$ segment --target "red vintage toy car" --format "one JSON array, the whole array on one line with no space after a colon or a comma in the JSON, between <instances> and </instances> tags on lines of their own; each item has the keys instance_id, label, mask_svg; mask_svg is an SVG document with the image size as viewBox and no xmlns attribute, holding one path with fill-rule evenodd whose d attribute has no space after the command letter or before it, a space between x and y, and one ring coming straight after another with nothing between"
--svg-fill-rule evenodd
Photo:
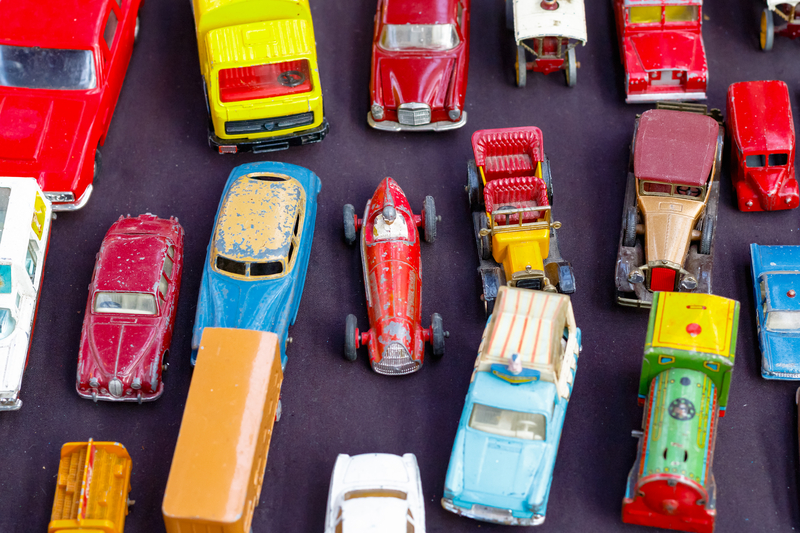
<instances>
[{"instance_id":1,"label":"red vintage toy car","mask_svg":"<svg viewBox=\"0 0 800 533\"><path fill-rule=\"evenodd\" d=\"M783 81L752 81L732 84L728 90L727 103L728 127L732 142L730 171L737 195L739 210L744 211L767 211L797 208L800 201L794 163L795 155L795 134L788 87Z\"/></svg>"},{"instance_id":2,"label":"red vintage toy car","mask_svg":"<svg viewBox=\"0 0 800 533\"><path fill-rule=\"evenodd\" d=\"M81 339L76 388L79 395L87 399L115 401L151 401L160 397L164 389L162 375L171 340L182 272L184 231L175 217L165 220L150 214L133 217L121 217L107 232L98 254L89 292Z\"/></svg>"},{"instance_id":3,"label":"red vintage toy car","mask_svg":"<svg viewBox=\"0 0 800 533\"><path fill-rule=\"evenodd\" d=\"M708 69L702 36L702 0L614 0L614 5L621 57L626 73L626 103L653 102L663 100L692 100L705 99L708 74Z\"/></svg>"},{"instance_id":4,"label":"red vintage toy car","mask_svg":"<svg viewBox=\"0 0 800 533\"><path fill-rule=\"evenodd\" d=\"M435 357L444 354L444 339L449 335L443 329L441 315L433 313L430 329L421 326L421 305L420 245L416 227L423 227L426 241L431 243L435 240L437 219L433 197L426 197L421 215L414 215L404 193L394 180L387 177L381 183L366 207L363 218L358 218L351 204L344 205L344 221L345 239L350 245L355 242L357 229L361 229L362 263L371 329L366 332L358 332L356 316L349 314L346 320L345 357L352 361L356 359L356 350L362 345L368 345L371 366L376 372L389 375L409 374L418 370L423 363L425 342L431 342Z\"/></svg>"},{"instance_id":5,"label":"red vintage toy car","mask_svg":"<svg viewBox=\"0 0 800 533\"><path fill-rule=\"evenodd\" d=\"M443 131L462 127L467 119L464 104L468 73L469 51L469 0L431 0L423 3L418 0L379 0L375 19L370 86L371 96L371 108L367 118L370 126L384 131Z\"/></svg>"},{"instance_id":6,"label":"red vintage toy car","mask_svg":"<svg viewBox=\"0 0 800 533\"><path fill-rule=\"evenodd\" d=\"M30 0L0 1L0 19L4 23L0 35L0 175L35 177L56 211L81 209L92 194L92 183L100 169L100 153L96 148L104 142L131 55L138 24L139 0L114 0L46 2Z\"/></svg>"}]
</instances>

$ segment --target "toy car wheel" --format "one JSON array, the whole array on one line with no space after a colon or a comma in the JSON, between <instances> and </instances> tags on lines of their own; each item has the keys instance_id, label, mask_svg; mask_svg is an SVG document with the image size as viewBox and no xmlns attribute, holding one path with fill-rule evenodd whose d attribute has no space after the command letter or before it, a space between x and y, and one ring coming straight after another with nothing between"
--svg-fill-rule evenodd
<instances>
[{"instance_id":1,"label":"toy car wheel","mask_svg":"<svg viewBox=\"0 0 800 533\"><path fill-rule=\"evenodd\" d=\"M102 157L98 147L96 148L94 161L93 172L93 181L95 181L100 173L102 166Z\"/></svg>"},{"instance_id":2,"label":"toy car wheel","mask_svg":"<svg viewBox=\"0 0 800 533\"><path fill-rule=\"evenodd\" d=\"M623 246L630 247L634 247L636 243L636 238L637 210L635 206L629 206L626 213L624 233L623 242Z\"/></svg>"},{"instance_id":3,"label":"toy car wheel","mask_svg":"<svg viewBox=\"0 0 800 533\"><path fill-rule=\"evenodd\" d=\"M513 0L505 0L506 28L509 30L513 30L514 26L513 7Z\"/></svg>"},{"instance_id":4,"label":"toy car wheel","mask_svg":"<svg viewBox=\"0 0 800 533\"><path fill-rule=\"evenodd\" d=\"M705 255L710 255L714 231L714 220L708 216L703 220L703 224L699 249L699 253Z\"/></svg>"},{"instance_id":5,"label":"toy car wheel","mask_svg":"<svg viewBox=\"0 0 800 533\"><path fill-rule=\"evenodd\" d=\"M343 208L343 214L344 236L345 240L348 245L352 245L356 239L356 234L355 211L354 206L350 204L346 204Z\"/></svg>"},{"instance_id":6,"label":"toy car wheel","mask_svg":"<svg viewBox=\"0 0 800 533\"><path fill-rule=\"evenodd\" d=\"M355 361L357 357L356 344L357 318L352 314L348 314L346 318L345 344L344 355L348 361Z\"/></svg>"},{"instance_id":7,"label":"toy car wheel","mask_svg":"<svg viewBox=\"0 0 800 533\"><path fill-rule=\"evenodd\" d=\"M424 202L423 210L424 212L424 235L426 242L431 243L435 242L437 234L437 224L438 220L436 214L435 203L432 196L426 196Z\"/></svg>"},{"instance_id":8,"label":"toy car wheel","mask_svg":"<svg viewBox=\"0 0 800 533\"><path fill-rule=\"evenodd\" d=\"M546 156L542 164L542 176L546 186L546 190L548 203L551 207L553 204L554 195L553 191L552 178L551 170L549 158Z\"/></svg>"},{"instance_id":9,"label":"toy car wheel","mask_svg":"<svg viewBox=\"0 0 800 533\"><path fill-rule=\"evenodd\" d=\"M521 45L517 45L517 55L515 64L516 82L517 87L522 88L526 86L527 66L526 53L525 48Z\"/></svg>"},{"instance_id":10,"label":"toy car wheel","mask_svg":"<svg viewBox=\"0 0 800 533\"><path fill-rule=\"evenodd\" d=\"M432 341L433 356L440 357L444 355L445 347L445 338L447 334L443 329L443 324L442 317L437 313L433 313L431 319Z\"/></svg>"},{"instance_id":11,"label":"toy car wheel","mask_svg":"<svg viewBox=\"0 0 800 533\"><path fill-rule=\"evenodd\" d=\"M480 236L480 232L477 237L480 258L488 261L492 256L491 235ZM479 219L479 230L488 229L488 220L485 212L481 212Z\"/></svg>"},{"instance_id":12,"label":"toy car wheel","mask_svg":"<svg viewBox=\"0 0 800 533\"><path fill-rule=\"evenodd\" d=\"M467 182L466 191L468 195L469 204L472 211L478 211L481 206L481 199L480 182L477 167L474 160L469 160L467 170Z\"/></svg>"},{"instance_id":13,"label":"toy car wheel","mask_svg":"<svg viewBox=\"0 0 800 533\"><path fill-rule=\"evenodd\" d=\"M493 312L495 301L494 299L487 301L484 297L484 305L485 313L487 317L491 315Z\"/></svg>"},{"instance_id":14,"label":"toy car wheel","mask_svg":"<svg viewBox=\"0 0 800 533\"><path fill-rule=\"evenodd\" d=\"M762 13L760 24L760 31L759 38L761 49L764 51L768 51L772 50L774 39L774 28L773 13L769 8L765 8Z\"/></svg>"},{"instance_id":15,"label":"toy car wheel","mask_svg":"<svg viewBox=\"0 0 800 533\"><path fill-rule=\"evenodd\" d=\"M576 53L574 48L572 48L567 52L566 59L567 64L565 70L566 83L568 87L573 87L576 85L577 73L577 68Z\"/></svg>"}]
</instances>

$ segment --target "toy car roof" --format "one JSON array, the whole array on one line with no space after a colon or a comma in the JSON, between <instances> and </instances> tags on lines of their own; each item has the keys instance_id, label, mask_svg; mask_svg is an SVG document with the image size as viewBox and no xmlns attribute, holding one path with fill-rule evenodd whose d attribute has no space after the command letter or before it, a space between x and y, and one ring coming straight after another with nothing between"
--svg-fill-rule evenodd
<instances>
[{"instance_id":1,"label":"toy car roof","mask_svg":"<svg viewBox=\"0 0 800 533\"><path fill-rule=\"evenodd\" d=\"M489 370L492 364L509 364L513 355L518 354L523 367L542 371L541 379L555 381L554 368L558 362L554 358L556 343L560 343L571 305L569 297L565 295L539 291L502 287L496 300L494 310L481 346L478 365L478 370Z\"/></svg>"},{"instance_id":2,"label":"toy car roof","mask_svg":"<svg viewBox=\"0 0 800 533\"><path fill-rule=\"evenodd\" d=\"M501 152L505 156L516 154L528 154L534 162L544 161L544 154L542 144L542 133L539 128L531 126L527 127L478 130L472 135L471 140L476 164L479 168L485 165L487 156L500 155L493 152Z\"/></svg>"},{"instance_id":3,"label":"toy car roof","mask_svg":"<svg viewBox=\"0 0 800 533\"><path fill-rule=\"evenodd\" d=\"M769 271L800 271L800 246L796 245L759 245L754 243L750 245L751 257L754 266L754 270L756 277L762 273Z\"/></svg>"},{"instance_id":4,"label":"toy car roof","mask_svg":"<svg viewBox=\"0 0 800 533\"><path fill-rule=\"evenodd\" d=\"M570 0L558 2L558 8L554 10L544 9L539 1L529 0L514 0L514 28L515 38L517 42L528 39L549 36L564 37L577 40L584 44L587 40L586 18L585 13L584 0Z\"/></svg>"},{"instance_id":5,"label":"toy car roof","mask_svg":"<svg viewBox=\"0 0 800 533\"><path fill-rule=\"evenodd\" d=\"M455 23L455 16L457 0L427 0L423 1L417 0L385 0L384 22L388 24L444 24Z\"/></svg>"},{"instance_id":6,"label":"toy car roof","mask_svg":"<svg viewBox=\"0 0 800 533\"><path fill-rule=\"evenodd\" d=\"M111 233L104 241L96 272L95 289L101 291L144 292L154 294L158 283L161 277L161 269L164 262L166 250L166 245L164 237L157 235L135 234L115 234Z\"/></svg>"},{"instance_id":7,"label":"toy car roof","mask_svg":"<svg viewBox=\"0 0 800 533\"><path fill-rule=\"evenodd\" d=\"M788 87L783 81L771 80L769 81L753 81L734 83L728 88L729 114L729 122L734 125L731 133L744 153L763 153L781 150L788 152L794 148L795 136Z\"/></svg>"},{"instance_id":8,"label":"toy car roof","mask_svg":"<svg viewBox=\"0 0 800 533\"><path fill-rule=\"evenodd\" d=\"M650 180L664 183L703 186L708 182L715 159L719 130L719 125L714 119L704 114L660 109L646 111L640 116L634 146L634 175L641 180Z\"/></svg>"},{"instance_id":9,"label":"toy car roof","mask_svg":"<svg viewBox=\"0 0 800 533\"><path fill-rule=\"evenodd\" d=\"M66 0L55 2L46 2L46 5L36 1L25 1L0 2L0 20L4 21L0 44L35 46L46 48L79 49L90 49L97 44L101 31L101 24L109 2L103 2L80 0Z\"/></svg>"}]
</instances>

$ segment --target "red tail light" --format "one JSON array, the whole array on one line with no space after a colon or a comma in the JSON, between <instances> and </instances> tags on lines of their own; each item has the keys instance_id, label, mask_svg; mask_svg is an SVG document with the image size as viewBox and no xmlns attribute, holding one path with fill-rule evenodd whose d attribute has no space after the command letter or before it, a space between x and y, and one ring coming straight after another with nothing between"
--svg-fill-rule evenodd
<instances>
[{"instance_id":1,"label":"red tail light","mask_svg":"<svg viewBox=\"0 0 800 533\"><path fill-rule=\"evenodd\" d=\"M289 95L311 91L312 85L308 60L303 59L279 63L220 70L219 75L220 98L221 102L231 102Z\"/></svg>"},{"instance_id":2,"label":"red tail light","mask_svg":"<svg viewBox=\"0 0 800 533\"><path fill-rule=\"evenodd\" d=\"M651 276L650 291L658 291L671 292L675 290L676 272L677 271L667 268L656 267L651 269Z\"/></svg>"}]
</instances>

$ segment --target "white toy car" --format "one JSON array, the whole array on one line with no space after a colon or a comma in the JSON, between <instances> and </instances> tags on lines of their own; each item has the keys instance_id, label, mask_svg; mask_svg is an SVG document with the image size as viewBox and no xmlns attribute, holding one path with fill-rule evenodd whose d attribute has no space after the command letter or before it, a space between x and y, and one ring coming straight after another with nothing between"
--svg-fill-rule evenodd
<instances>
[{"instance_id":1,"label":"white toy car","mask_svg":"<svg viewBox=\"0 0 800 533\"><path fill-rule=\"evenodd\" d=\"M19 397L22 377L27 361L33 324L36 312L52 218L52 207L34 178L0 177L0 411L20 409L22 403Z\"/></svg>"},{"instance_id":2,"label":"white toy car","mask_svg":"<svg viewBox=\"0 0 800 533\"><path fill-rule=\"evenodd\" d=\"M325 525L325 533L420 533L425 533L425 517L420 475L415 454L407 453L402 456L375 453L352 456L341 454L337 457L331 480Z\"/></svg>"}]
</instances>

